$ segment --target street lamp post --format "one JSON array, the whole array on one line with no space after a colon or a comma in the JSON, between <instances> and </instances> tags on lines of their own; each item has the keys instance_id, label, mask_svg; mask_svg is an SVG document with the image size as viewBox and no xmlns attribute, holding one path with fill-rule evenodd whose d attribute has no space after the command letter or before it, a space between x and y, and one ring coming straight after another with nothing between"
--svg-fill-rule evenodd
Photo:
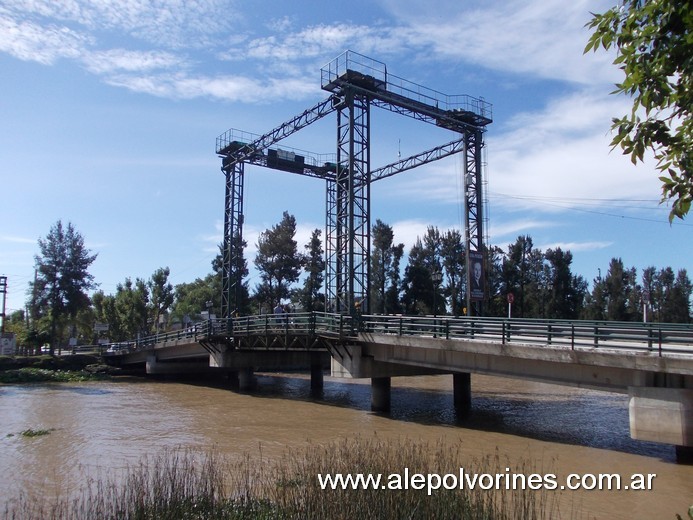
<instances>
[{"instance_id":1,"label":"street lamp post","mask_svg":"<svg viewBox=\"0 0 693 520\"><path fill-rule=\"evenodd\" d=\"M211 336L212 321L211 318L211 311L213 304L212 300L208 300L205 304L205 305L207 309L208 327L207 326L208 331L207 334Z\"/></svg>"},{"instance_id":2,"label":"street lamp post","mask_svg":"<svg viewBox=\"0 0 693 520\"><path fill-rule=\"evenodd\" d=\"M436 331L437 325L437 305L436 299L439 285L442 281L443 275L439 270L434 270L431 274L433 285L433 306L434 328L434 337L437 337Z\"/></svg>"}]
</instances>

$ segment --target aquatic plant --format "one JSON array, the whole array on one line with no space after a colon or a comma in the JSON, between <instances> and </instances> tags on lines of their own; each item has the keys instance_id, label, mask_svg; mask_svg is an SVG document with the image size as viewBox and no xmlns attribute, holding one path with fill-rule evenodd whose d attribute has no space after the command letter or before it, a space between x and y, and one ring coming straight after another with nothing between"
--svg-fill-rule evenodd
<instances>
[{"instance_id":1,"label":"aquatic plant","mask_svg":"<svg viewBox=\"0 0 693 520\"><path fill-rule=\"evenodd\" d=\"M424 488L395 491L380 489L321 489L316 476L321 473L389 473L407 468L413 473L440 472L456 465L478 471L491 472L504 466L497 456L474 462L464 459L459 447L441 443L435 446L411 441L362 440L357 438L287 453L281 460L272 462L249 456L233 461L223 460L214 452L201 454L186 450L168 450L153 458L147 458L119 478L89 480L75 498L46 502L32 500L23 495L6 503L4 519L109 520L121 519L164 520L266 519L275 518L295 519L318 518L345 519L362 518L519 519L555 518L559 516L557 502L538 491L492 491L446 490L429 494Z\"/></svg>"},{"instance_id":2,"label":"aquatic plant","mask_svg":"<svg viewBox=\"0 0 693 520\"><path fill-rule=\"evenodd\" d=\"M26 437L35 437L47 435L51 433L53 431L55 431L55 429L35 429L29 428L19 433L23 436Z\"/></svg>"}]
</instances>

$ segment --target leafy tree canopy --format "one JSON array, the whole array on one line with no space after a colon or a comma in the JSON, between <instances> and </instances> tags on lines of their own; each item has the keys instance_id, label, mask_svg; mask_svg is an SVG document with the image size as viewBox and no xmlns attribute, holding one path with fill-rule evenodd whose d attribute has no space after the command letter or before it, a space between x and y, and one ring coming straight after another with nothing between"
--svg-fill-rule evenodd
<instances>
[{"instance_id":1,"label":"leafy tree canopy","mask_svg":"<svg viewBox=\"0 0 693 520\"><path fill-rule=\"evenodd\" d=\"M88 271L97 256L85 247L82 235L69 223L65 227L60 219L50 230L47 236L38 240L40 253L35 256L36 280L30 284L31 306L33 319L47 318L50 325L50 347L52 355L54 347L59 341L63 327L69 317L74 321L79 311L90 306L87 291L95 287L94 278Z\"/></svg>"},{"instance_id":2,"label":"leafy tree canopy","mask_svg":"<svg viewBox=\"0 0 693 520\"><path fill-rule=\"evenodd\" d=\"M642 160L646 149L652 150L662 174L659 178L662 183L662 201L671 201L670 222L675 217L683 218L689 211L693 195L693 54L693 2L678 0L622 0L620 4L602 14L595 14L587 26L594 31L584 51L616 48L617 56L614 62L625 74L623 82L618 84L615 93L630 95L633 99L632 112L612 121L612 130L617 132L611 143L613 147L620 146L624 154L629 155L634 164Z\"/></svg>"}]
</instances>

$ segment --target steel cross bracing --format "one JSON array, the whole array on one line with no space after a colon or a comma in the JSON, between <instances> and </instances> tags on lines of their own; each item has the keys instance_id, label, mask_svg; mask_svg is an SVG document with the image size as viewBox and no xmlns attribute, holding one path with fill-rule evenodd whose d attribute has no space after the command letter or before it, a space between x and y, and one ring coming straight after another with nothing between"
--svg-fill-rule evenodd
<instances>
[{"instance_id":1,"label":"steel cross bracing","mask_svg":"<svg viewBox=\"0 0 693 520\"><path fill-rule=\"evenodd\" d=\"M369 278L370 224L370 105L367 97L343 91L345 102L337 114L338 142L336 179L333 187L328 184L327 199L326 285L326 301L329 308L337 312L352 313L358 308L361 313L367 311Z\"/></svg>"},{"instance_id":2,"label":"steel cross bracing","mask_svg":"<svg viewBox=\"0 0 693 520\"><path fill-rule=\"evenodd\" d=\"M223 317L227 318L232 316L235 310L240 308L241 300L243 261L243 241L242 237L243 223L243 196L244 174L244 161L234 162L230 167L225 169L226 179L224 232L223 243L222 286L221 312Z\"/></svg>"},{"instance_id":3,"label":"steel cross bracing","mask_svg":"<svg viewBox=\"0 0 693 520\"><path fill-rule=\"evenodd\" d=\"M465 238L467 255L466 274L467 287L471 287L472 272L470 258L475 253L481 254L483 260L485 252L484 248L482 176L482 158L483 136L481 131L469 132L464 134L465 162L464 174L465 216ZM472 301L471 293L468 289L466 295L467 315L483 316L482 301Z\"/></svg>"},{"instance_id":4,"label":"steel cross bracing","mask_svg":"<svg viewBox=\"0 0 693 520\"><path fill-rule=\"evenodd\" d=\"M331 96L264 135L247 139L237 139L237 131L229 130L217 139L217 153L222 159L222 169L226 175L226 190L222 314L227 318L238 304L241 285L243 198L243 162L315 177L326 180L326 300L332 310L351 313L367 311L370 255L370 183L460 152L464 152L464 166L467 250L483 252L482 187L482 155L484 127L491 122L490 103L467 96L447 96L388 74L384 63L348 51L321 69L323 89L332 92ZM459 139L374 170L370 166L370 106L376 106L457 132L461 135ZM336 110L337 114L337 157L335 162L308 153L305 157L291 154L294 162L283 160L288 152L281 150L271 150L271 146ZM477 304L475 314L481 313Z\"/></svg>"}]
</instances>

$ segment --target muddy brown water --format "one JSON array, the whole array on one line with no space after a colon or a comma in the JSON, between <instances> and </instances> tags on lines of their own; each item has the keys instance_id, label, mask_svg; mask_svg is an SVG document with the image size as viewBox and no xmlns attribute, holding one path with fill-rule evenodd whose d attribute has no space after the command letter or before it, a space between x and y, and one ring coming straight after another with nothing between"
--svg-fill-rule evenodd
<instances>
[{"instance_id":1,"label":"muddy brown water","mask_svg":"<svg viewBox=\"0 0 693 520\"><path fill-rule=\"evenodd\" d=\"M461 422L452 407L452 376L397 377L392 379L392 411L385 415L370 412L370 386L367 380L353 381L326 377L322 394L311 394L309 377L299 374L259 374L257 389L247 394L201 383L140 380L70 384L0 385L0 506L22 493L47 497L68 495L82 484L87 475L105 475L137 464L145 456L155 455L166 448L214 449L227 456L262 453L264 458L278 458L290 449L306 447L310 443L327 443L355 436L461 444L464 453L477 460L495 452L513 462L529 461L536 468L547 468L559 475L617 473L627 480L635 473L656 474L651 491L561 491L560 498L562 518L674 519L693 505L693 466L676 465L674 447L632 440L629 436L627 396L488 376L472 376L473 416ZM19 434L26 429L51 429L51 434L29 438Z\"/></svg>"}]
</instances>

